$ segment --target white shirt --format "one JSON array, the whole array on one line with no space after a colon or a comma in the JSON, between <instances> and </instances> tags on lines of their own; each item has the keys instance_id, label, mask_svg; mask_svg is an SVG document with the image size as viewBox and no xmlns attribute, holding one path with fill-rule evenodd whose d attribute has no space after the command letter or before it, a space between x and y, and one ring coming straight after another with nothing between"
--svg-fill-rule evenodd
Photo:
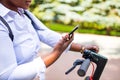
<instances>
[{"instance_id":1,"label":"white shirt","mask_svg":"<svg viewBox=\"0 0 120 80\"><path fill-rule=\"evenodd\" d=\"M25 15L23 13L23 9L20 9L19 12L20 14L9 9L5 7L1 4L0 5L0 16L2 16L7 22L12 30L14 36L14 40L12 42L8 34L10 32L6 29L8 28L0 21L0 80L31 80L37 75L41 76L40 77L40 80L44 80L44 75L46 67L43 61L40 57L38 58L36 58L36 53L37 55L39 48L40 50L40 41L41 41L53 47L59 40L61 37L61 35L55 32L50 30L43 25L38 19L29 12L28 12L36 24L35 25L41 30L35 30L32 24L31 25L31 20Z\"/></svg>"}]
</instances>

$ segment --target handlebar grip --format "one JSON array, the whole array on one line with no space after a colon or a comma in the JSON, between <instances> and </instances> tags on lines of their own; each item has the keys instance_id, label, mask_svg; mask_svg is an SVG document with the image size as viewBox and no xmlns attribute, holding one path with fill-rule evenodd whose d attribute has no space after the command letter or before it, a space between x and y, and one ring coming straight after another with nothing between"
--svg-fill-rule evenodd
<instances>
[{"instance_id":1,"label":"handlebar grip","mask_svg":"<svg viewBox=\"0 0 120 80\"><path fill-rule=\"evenodd\" d=\"M77 73L79 76L85 76L87 70L90 64L90 59L85 59L78 70Z\"/></svg>"}]
</instances>

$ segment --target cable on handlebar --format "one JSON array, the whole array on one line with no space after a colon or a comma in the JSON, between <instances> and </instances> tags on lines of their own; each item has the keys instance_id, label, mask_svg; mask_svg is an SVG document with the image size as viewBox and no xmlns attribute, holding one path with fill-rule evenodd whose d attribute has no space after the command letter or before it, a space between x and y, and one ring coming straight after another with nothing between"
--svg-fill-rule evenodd
<instances>
[{"instance_id":1,"label":"cable on handlebar","mask_svg":"<svg viewBox=\"0 0 120 80\"><path fill-rule=\"evenodd\" d=\"M94 72L95 67L94 66L93 62L91 62L92 66L92 73L90 77L90 80L93 80Z\"/></svg>"}]
</instances>

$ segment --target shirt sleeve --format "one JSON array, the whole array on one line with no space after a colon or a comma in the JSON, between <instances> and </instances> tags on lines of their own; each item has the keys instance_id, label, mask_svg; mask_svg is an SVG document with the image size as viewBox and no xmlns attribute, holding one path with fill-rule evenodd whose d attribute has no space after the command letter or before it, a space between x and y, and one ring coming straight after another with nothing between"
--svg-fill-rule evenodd
<instances>
[{"instance_id":1,"label":"shirt sleeve","mask_svg":"<svg viewBox=\"0 0 120 80\"><path fill-rule=\"evenodd\" d=\"M51 30L48 28L39 20L30 12L27 10L26 11L26 12L34 23L33 24L35 29L36 27L36 30L38 34L40 40L44 43L52 47L54 47L56 44L62 37L59 33L56 32ZM70 44L67 49L66 48L65 52L69 50L70 48Z\"/></svg>"},{"instance_id":2,"label":"shirt sleeve","mask_svg":"<svg viewBox=\"0 0 120 80\"><path fill-rule=\"evenodd\" d=\"M16 68L12 73L9 78L8 80L30 80L34 79L37 74L40 78L40 80L45 80L45 70L46 68L43 61L39 56L38 58L37 58L30 62L25 64L20 65L17 67Z\"/></svg>"},{"instance_id":3,"label":"shirt sleeve","mask_svg":"<svg viewBox=\"0 0 120 80\"><path fill-rule=\"evenodd\" d=\"M38 34L41 41L46 44L52 47L54 47L62 37L62 35L56 32L49 29L45 29L43 30L38 30ZM65 53L67 53L69 51L71 44L70 44L64 52Z\"/></svg>"},{"instance_id":4,"label":"shirt sleeve","mask_svg":"<svg viewBox=\"0 0 120 80\"><path fill-rule=\"evenodd\" d=\"M43 61L40 57L36 58L33 60L27 63L26 63L19 65L18 66L17 61L15 53L13 46L13 42L11 40L5 27L3 28L4 27L0 27L0 80L32 80L36 75L40 75L40 78L43 78L40 80L44 79L45 69L46 69L45 65ZM2 25L0 24L0 26L4 26Z\"/></svg>"}]
</instances>

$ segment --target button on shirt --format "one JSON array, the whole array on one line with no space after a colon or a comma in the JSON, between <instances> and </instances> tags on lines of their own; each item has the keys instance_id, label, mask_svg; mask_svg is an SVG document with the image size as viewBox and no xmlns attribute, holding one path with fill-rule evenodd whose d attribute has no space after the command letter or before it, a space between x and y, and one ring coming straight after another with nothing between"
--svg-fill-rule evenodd
<instances>
[{"instance_id":1,"label":"button on shirt","mask_svg":"<svg viewBox=\"0 0 120 80\"><path fill-rule=\"evenodd\" d=\"M34 26L31 22L31 20L24 14L24 10L22 9L18 9L19 11L19 13L13 11L5 7L1 4L0 5L0 16L1 16L6 20L10 27L12 31L14 36L14 40L12 42L8 34L10 32L6 29L8 28L0 21L0 80L32 80L37 74L40 78L40 80L44 80L44 74L46 67L43 61L40 57L36 57L36 53L37 55L39 48L40 50L40 41L47 44L52 47L58 42L61 37L61 35L55 32L50 30L43 25L35 16L28 11L29 14L32 18L36 24L34 25L39 28L39 30L37 30L32 26Z\"/></svg>"}]
</instances>

